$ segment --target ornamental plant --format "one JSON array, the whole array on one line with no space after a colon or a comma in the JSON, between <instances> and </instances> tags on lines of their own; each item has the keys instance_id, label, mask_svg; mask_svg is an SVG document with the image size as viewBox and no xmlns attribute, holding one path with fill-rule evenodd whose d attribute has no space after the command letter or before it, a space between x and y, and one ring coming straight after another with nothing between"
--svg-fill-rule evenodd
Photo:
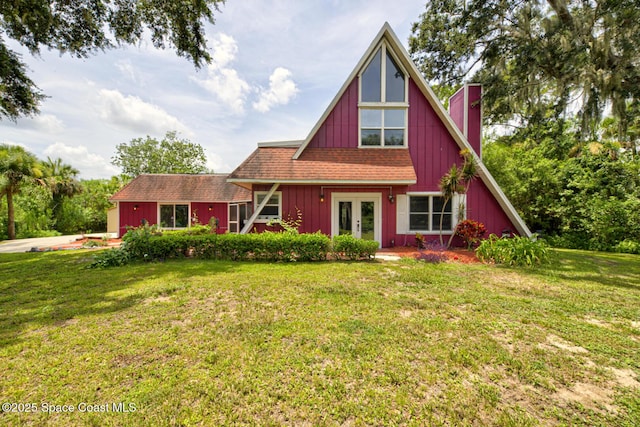
<instances>
[{"instance_id":1,"label":"ornamental plant","mask_svg":"<svg viewBox=\"0 0 640 427\"><path fill-rule=\"evenodd\" d=\"M486 232L486 229L483 223L474 220L468 219L458 223L456 227L455 234L461 237L465 242L468 250L471 250L474 246L478 244Z\"/></svg>"}]
</instances>

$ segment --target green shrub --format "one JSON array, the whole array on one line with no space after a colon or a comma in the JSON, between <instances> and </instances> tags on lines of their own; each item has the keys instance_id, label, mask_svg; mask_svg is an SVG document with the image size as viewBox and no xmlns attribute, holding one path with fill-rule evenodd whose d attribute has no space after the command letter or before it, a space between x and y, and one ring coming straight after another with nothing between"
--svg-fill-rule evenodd
<instances>
[{"instance_id":1,"label":"green shrub","mask_svg":"<svg viewBox=\"0 0 640 427\"><path fill-rule=\"evenodd\" d=\"M640 254L640 242L635 241L626 239L619 243L613 248L615 252L621 253L636 254Z\"/></svg>"},{"instance_id":2,"label":"green shrub","mask_svg":"<svg viewBox=\"0 0 640 427\"><path fill-rule=\"evenodd\" d=\"M550 253L548 248L544 241L517 236L510 238L500 238L493 233L488 239L482 241L476 251L476 255L482 262L493 262L497 264L504 264L512 266L534 266L548 263L550 260Z\"/></svg>"},{"instance_id":3,"label":"green shrub","mask_svg":"<svg viewBox=\"0 0 640 427\"><path fill-rule=\"evenodd\" d=\"M345 258L350 260L365 259L370 259L374 257L379 245L376 241L365 240L356 238L349 234L344 235L334 236L332 243L332 249L335 259L343 259Z\"/></svg>"},{"instance_id":4,"label":"green shrub","mask_svg":"<svg viewBox=\"0 0 640 427\"><path fill-rule=\"evenodd\" d=\"M150 242L151 236L162 234L156 225L150 226L146 224L139 227L129 228L127 232L122 238L122 242L121 249L126 251L131 259L146 259L151 251Z\"/></svg>"},{"instance_id":5,"label":"green shrub","mask_svg":"<svg viewBox=\"0 0 640 427\"><path fill-rule=\"evenodd\" d=\"M89 268L97 268L116 267L125 265L129 263L130 259L129 255L127 251L121 248L110 248L112 249L103 250L99 251L94 257L92 262L89 266Z\"/></svg>"},{"instance_id":6,"label":"green shrub","mask_svg":"<svg viewBox=\"0 0 640 427\"><path fill-rule=\"evenodd\" d=\"M338 236L333 241L321 232L300 234L292 231L243 234L204 234L198 231L195 235L185 231L159 232L155 226L144 226L130 229L123 237L123 242L118 255L111 253L107 255L98 254L94 262L95 267L117 266L133 260L156 261L187 256L202 259L227 260L239 261L250 260L275 262L310 261L324 261L332 250L336 259L372 259L378 247L378 242L357 239L350 235Z\"/></svg>"}]
</instances>

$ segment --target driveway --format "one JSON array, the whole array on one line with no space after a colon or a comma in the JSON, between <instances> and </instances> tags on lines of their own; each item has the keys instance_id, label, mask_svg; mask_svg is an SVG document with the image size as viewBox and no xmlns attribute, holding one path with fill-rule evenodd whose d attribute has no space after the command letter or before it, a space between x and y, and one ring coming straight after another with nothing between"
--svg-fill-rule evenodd
<instances>
[{"instance_id":1,"label":"driveway","mask_svg":"<svg viewBox=\"0 0 640 427\"><path fill-rule=\"evenodd\" d=\"M104 233L96 233L98 234L84 235L69 235L52 237L11 240L0 241L0 253L19 253L40 250L44 250L66 245L84 237L96 237L100 238L106 234Z\"/></svg>"}]
</instances>

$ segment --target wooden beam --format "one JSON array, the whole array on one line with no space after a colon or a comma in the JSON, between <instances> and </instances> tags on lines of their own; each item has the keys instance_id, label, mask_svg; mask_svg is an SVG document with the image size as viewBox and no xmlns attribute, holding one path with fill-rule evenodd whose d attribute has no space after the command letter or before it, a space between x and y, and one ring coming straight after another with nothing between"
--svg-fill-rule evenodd
<instances>
[{"instance_id":1,"label":"wooden beam","mask_svg":"<svg viewBox=\"0 0 640 427\"><path fill-rule=\"evenodd\" d=\"M246 223L240 232L240 234L246 234L250 230L258 216L261 211L276 191L280 184L275 182L262 201L254 210L252 216L248 219Z\"/></svg>"}]
</instances>

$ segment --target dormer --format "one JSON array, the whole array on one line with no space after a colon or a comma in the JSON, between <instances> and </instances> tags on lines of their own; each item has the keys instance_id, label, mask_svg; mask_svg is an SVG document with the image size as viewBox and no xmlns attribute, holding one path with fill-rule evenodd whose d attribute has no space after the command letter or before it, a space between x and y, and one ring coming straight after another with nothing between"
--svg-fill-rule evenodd
<instances>
[{"instance_id":1,"label":"dormer","mask_svg":"<svg viewBox=\"0 0 640 427\"><path fill-rule=\"evenodd\" d=\"M408 74L388 44L383 40L368 59L358 75L359 83L359 100L358 104L359 116L359 148L407 148L408 108Z\"/></svg>"}]
</instances>

